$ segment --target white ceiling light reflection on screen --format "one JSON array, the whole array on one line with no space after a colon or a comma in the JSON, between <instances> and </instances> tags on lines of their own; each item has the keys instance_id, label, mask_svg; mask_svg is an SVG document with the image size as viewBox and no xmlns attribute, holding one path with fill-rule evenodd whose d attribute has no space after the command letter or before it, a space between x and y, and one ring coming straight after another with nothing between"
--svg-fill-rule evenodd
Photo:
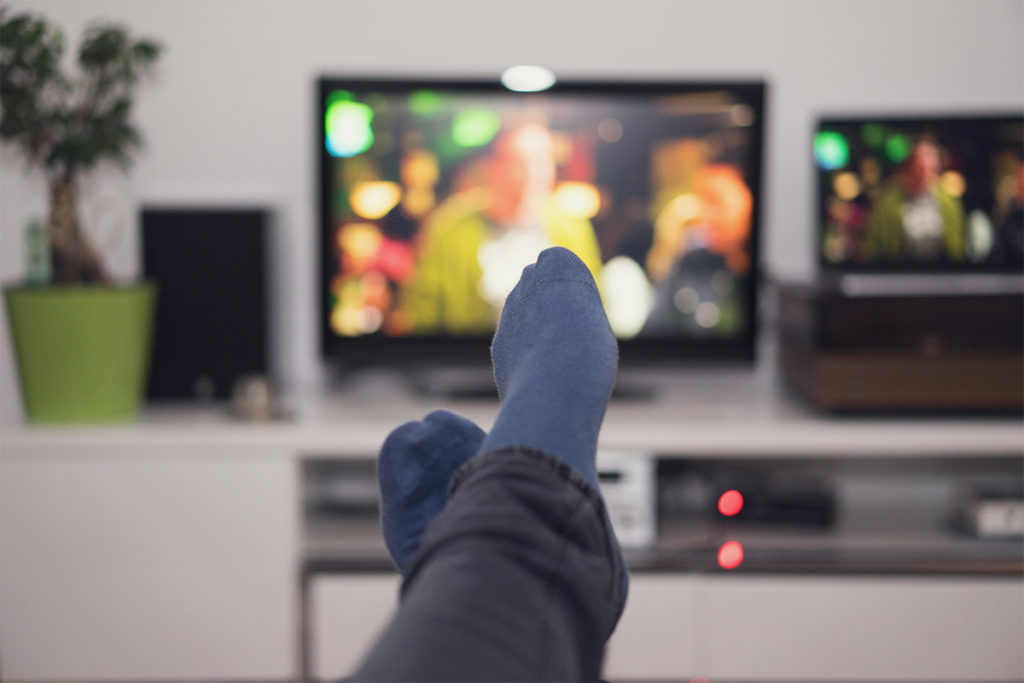
<instances>
[{"instance_id":1,"label":"white ceiling light reflection on screen","mask_svg":"<svg viewBox=\"0 0 1024 683\"><path fill-rule=\"evenodd\" d=\"M528 65L521 65L508 68L502 73L501 82L507 89L517 92L537 92L547 90L554 85L556 78L552 71L543 67Z\"/></svg>"}]
</instances>

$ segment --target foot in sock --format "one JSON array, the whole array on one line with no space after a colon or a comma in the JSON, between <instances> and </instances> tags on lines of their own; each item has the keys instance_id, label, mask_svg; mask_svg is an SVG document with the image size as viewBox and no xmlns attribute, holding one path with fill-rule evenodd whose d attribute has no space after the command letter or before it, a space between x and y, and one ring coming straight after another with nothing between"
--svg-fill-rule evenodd
<instances>
[{"instance_id":1,"label":"foot in sock","mask_svg":"<svg viewBox=\"0 0 1024 683\"><path fill-rule=\"evenodd\" d=\"M617 368L617 345L601 303L596 283L584 263L572 251L555 247L541 253L536 263L525 268L518 284L507 297L491 350L501 408L494 426L481 445L481 452L515 446L530 447L547 453L574 467L597 489L595 458L598 434L612 390Z\"/></svg>"},{"instance_id":2,"label":"foot in sock","mask_svg":"<svg viewBox=\"0 0 1024 683\"><path fill-rule=\"evenodd\" d=\"M455 471L478 451L485 434L479 427L469 420L444 410L437 410L426 416L424 420L406 423L390 433L382 447L378 463L378 473L381 495L381 511L383 535L389 552L400 572L404 573L418 552L425 529L440 512L446 501L448 485Z\"/></svg>"}]
</instances>

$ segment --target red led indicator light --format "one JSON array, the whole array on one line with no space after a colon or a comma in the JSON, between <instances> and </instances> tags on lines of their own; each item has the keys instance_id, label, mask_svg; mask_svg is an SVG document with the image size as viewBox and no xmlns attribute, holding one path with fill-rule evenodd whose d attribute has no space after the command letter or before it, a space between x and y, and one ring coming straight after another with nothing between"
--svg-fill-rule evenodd
<instances>
[{"instance_id":1,"label":"red led indicator light","mask_svg":"<svg viewBox=\"0 0 1024 683\"><path fill-rule=\"evenodd\" d=\"M718 562L721 568L728 570L734 569L742 563L743 559L743 549L740 543L736 541L730 541L721 546L718 553Z\"/></svg>"},{"instance_id":2,"label":"red led indicator light","mask_svg":"<svg viewBox=\"0 0 1024 683\"><path fill-rule=\"evenodd\" d=\"M718 500L718 509L721 514L725 516L733 516L737 514L742 510L743 504L743 498L739 491L735 490L729 490L722 494Z\"/></svg>"}]
</instances>

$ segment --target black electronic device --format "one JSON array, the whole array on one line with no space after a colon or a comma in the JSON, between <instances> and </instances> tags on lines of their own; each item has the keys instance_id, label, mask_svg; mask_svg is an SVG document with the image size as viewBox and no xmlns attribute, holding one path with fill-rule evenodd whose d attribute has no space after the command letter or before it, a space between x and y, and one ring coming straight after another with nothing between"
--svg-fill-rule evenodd
<instances>
[{"instance_id":1,"label":"black electronic device","mask_svg":"<svg viewBox=\"0 0 1024 683\"><path fill-rule=\"evenodd\" d=\"M159 286L152 363L147 395L152 400L221 399L231 397L236 381L243 376L268 374L267 238L269 213L259 208L144 207L141 213L144 275Z\"/></svg>"},{"instance_id":2,"label":"black electronic device","mask_svg":"<svg viewBox=\"0 0 1024 683\"><path fill-rule=\"evenodd\" d=\"M800 488L776 490L770 487L750 486L743 489L743 506L734 514L725 518L736 523L778 526L830 528L834 523L836 518L836 502L834 494L826 487L800 489Z\"/></svg>"},{"instance_id":3,"label":"black electronic device","mask_svg":"<svg viewBox=\"0 0 1024 683\"><path fill-rule=\"evenodd\" d=\"M321 256L320 309L321 348L325 357L347 368L376 363L389 366L488 365L487 351L503 298L525 266L547 245L565 246L578 254L596 275L624 364L647 361L691 362L702 358L749 362L754 358L765 85L761 82L558 82L545 92L511 92L497 80L462 81L324 78L319 81L316 104Z\"/></svg>"},{"instance_id":4,"label":"black electronic device","mask_svg":"<svg viewBox=\"0 0 1024 683\"><path fill-rule=\"evenodd\" d=\"M781 288L779 312L782 371L789 386L819 407L838 412L940 412L989 413L1020 412L1024 406L1024 297L1020 294L848 296L831 287L791 286Z\"/></svg>"},{"instance_id":5,"label":"black electronic device","mask_svg":"<svg viewBox=\"0 0 1024 683\"><path fill-rule=\"evenodd\" d=\"M998 114L943 115L937 113L897 116L824 117L819 121L814 140L814 156L818 174L818 259L825 278L842 280L854 275L939 275L1020 274L1024 264L1024 111ZM899 280L890 280L891 293L902 293ZM956 292L957 278L946 279L946 288Z\"/></svg>"}]
</instances>

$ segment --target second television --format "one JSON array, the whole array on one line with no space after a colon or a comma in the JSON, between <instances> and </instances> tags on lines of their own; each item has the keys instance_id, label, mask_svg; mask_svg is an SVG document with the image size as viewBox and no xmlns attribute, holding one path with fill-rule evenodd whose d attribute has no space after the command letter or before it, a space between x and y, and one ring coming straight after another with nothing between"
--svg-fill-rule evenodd
<instances>
[{"instance_id":1,"label":"second television","mask_svg":"<svg viewBox=\"0 0 1024 683\"><path fill-rule=\"evenodd\" d=\"M1024 266L1024 112L1002 114L948 115L829 117L820 120L813 143L818 176L819 262L826 274L1019 274Z\"/></svg>"},{"instance_id":2,"label":"second television","mask_svg":"<svg viewBox=\"0 0 1024 683\"><path fill-rule=\"evenodd\" d=\"M318 81L317 104L321 234L321 338L323 355L349 365L375 364L484 363L504 298L525 266L546 246L564 246L578 254L595 275L624 362L684 362L703 359L750 361L754 358L765 84L758 82L561 82L542 93L514 93L495 81L448 81L324 78Z\"/></svg>"}]
</instances>

